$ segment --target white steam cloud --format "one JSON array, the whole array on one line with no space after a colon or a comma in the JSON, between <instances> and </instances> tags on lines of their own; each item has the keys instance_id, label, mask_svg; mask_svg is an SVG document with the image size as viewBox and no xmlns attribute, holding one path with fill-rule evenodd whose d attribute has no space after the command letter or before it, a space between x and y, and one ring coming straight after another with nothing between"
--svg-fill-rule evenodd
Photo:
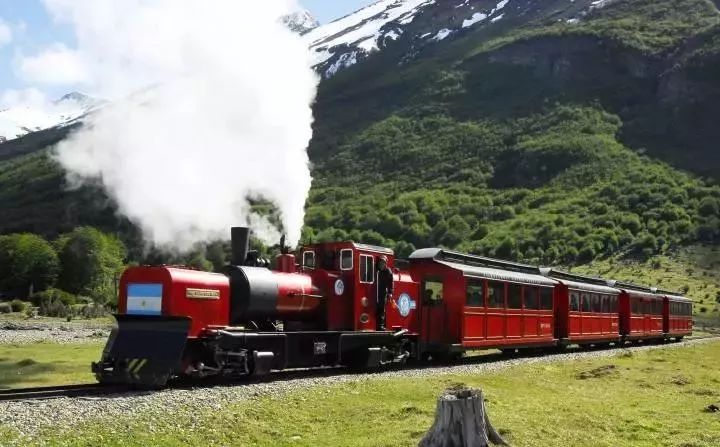
<instances>
[{"instance_id":1,"label":"white steam cloud","mask_svg":"<svg viewBox=\"0 0 720 447\"><path fill-rule=\"evenodd\" d=\"M244 1L230 0L92 0L45 0L46 6L56 19L73 25L77 36L77 48L55 48L54 58L72 58L74 75L91 91L103 93L116 101L92 116L83 128L57 147L57 158L74 181L101 180L108 193L117 201L120 211L141 227L146 238L159 245L185 250L195 243L227 238L230 225L250 224L259 236L269 241L279 235L267 220L252 213L247 198L271 200L280 210L280 220L291 244L297 243L304 218L304 206L311 183L307 146L312 135L312 109L318 79L310 67L308 51L301 39L284 27L279 18L294 6L283 0Z\"/></svg>"}]
</instances>

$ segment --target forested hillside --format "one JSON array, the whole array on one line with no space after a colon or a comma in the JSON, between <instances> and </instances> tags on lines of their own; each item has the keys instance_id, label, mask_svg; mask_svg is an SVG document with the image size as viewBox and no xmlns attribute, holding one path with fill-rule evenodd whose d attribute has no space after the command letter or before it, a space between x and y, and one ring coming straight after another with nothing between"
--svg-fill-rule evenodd
<instances>
[{"instance_id":1,"label":"forested hillside","mask_svg":"<svg viewBox=\"0 0 720 447\"><path fill-rule=\"evenodd\" d=\"M460 35L446 44L427 48L414 61L383 70L396 56L391 49L323 83L317 107L317 134L311 149L316 166L316 180L307 215L307 236L322 239L345 237L393 245L403 254L418 246L439 244L473 252L546 263L576 264L614 253L647 256L692 242L715 244L720 240L718 172L720 161L715 141L718 89L716 39L720 22L720 14L713 2L701 0L661 1L625 0L592 11L580 21L558 20L555 7L536 12L531 20L503 19L494 25Z\"/></svg>"}]
</instances>

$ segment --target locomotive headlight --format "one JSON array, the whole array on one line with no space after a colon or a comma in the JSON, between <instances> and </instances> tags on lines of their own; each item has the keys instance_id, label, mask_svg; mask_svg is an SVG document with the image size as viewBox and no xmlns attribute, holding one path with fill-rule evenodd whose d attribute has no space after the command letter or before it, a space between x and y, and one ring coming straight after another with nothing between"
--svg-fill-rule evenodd
<instances>
[{"instance_id":1,"label":"locomotive headlight","mask_svg":"<svg viewBox=\"0 0 720 447\"><path fill-rule=\"evenodd\" d=\"M369 303L367 297L363 297L361 300L361 305L365 308L367 308Z\"/></svg>"}]
</instances>

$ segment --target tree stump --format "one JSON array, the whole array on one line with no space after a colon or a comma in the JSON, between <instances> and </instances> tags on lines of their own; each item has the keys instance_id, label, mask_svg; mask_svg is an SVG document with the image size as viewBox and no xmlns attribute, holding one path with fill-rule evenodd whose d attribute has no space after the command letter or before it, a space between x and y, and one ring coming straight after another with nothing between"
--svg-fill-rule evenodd
<instances>
[{"instance_id":1,"label":"tree stump","mask_svg":"<svg viewBox=\"0 0 720 447\"><path fill-rule=\"evenodd\" d=\"M482 391L465 388L453 388L445 391L438 401L435 420L432 426L420 443L418 447L485 447L491 444L507 446L508 445L492 426L487 415Z\"/></svg>"}]
</instances>

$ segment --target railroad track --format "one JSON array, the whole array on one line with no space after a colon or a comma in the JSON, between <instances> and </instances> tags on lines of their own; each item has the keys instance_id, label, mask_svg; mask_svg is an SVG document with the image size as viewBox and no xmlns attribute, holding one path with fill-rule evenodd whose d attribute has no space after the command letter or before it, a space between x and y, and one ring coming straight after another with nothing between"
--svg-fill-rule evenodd
<instances>
[{"instance_id":1,"label":"railroad track","mask_svg":"<svg viewBox=\"0 0 720 447\"><path fill-rule=\"evenodd\" d=\"M40 400L67 397L102 397L132 393L154 392L123 385L104 385L96 384L87 384L0 390L0 401L17 401ZM201 388L222 387L228 387L315 377L320 378L349 372L347 368L341 367L326 367L313 369L299 369L279 371L260 378L236 380L219 380L207 379L203 381L177 382L168 385L165 389L184 389L189 390ZM594 351L611 351L619 348L613 347L581 348L573 347L566 351L558 352L550 352L541 350L521 352L514 355L509 355L498 352L486 353L482 355L465 357L448 363L416 363L393 368L407 370L419 370L443 366L458 366L485 363L492 363L513 358L550 357L568 353ZM717 334L686 337L686 341L720 338ZM368 372L352 372L352 374L365 374ZM636 343L625 347L638 347Z\"/></svg>"},{"instance_id":2,"label":"railroad track","mask_svg":"<svg viewBox=\"0 0 720 447\"><path fill-rule=\"evenodd\" d=\"M38 400L65 397L86 397L103 396L129 392L130 388L126 386L111 386L96 384L90 384L68 385L59 386L41 387L0 390L0 401Z\"/></svg>"}]
</instances>

